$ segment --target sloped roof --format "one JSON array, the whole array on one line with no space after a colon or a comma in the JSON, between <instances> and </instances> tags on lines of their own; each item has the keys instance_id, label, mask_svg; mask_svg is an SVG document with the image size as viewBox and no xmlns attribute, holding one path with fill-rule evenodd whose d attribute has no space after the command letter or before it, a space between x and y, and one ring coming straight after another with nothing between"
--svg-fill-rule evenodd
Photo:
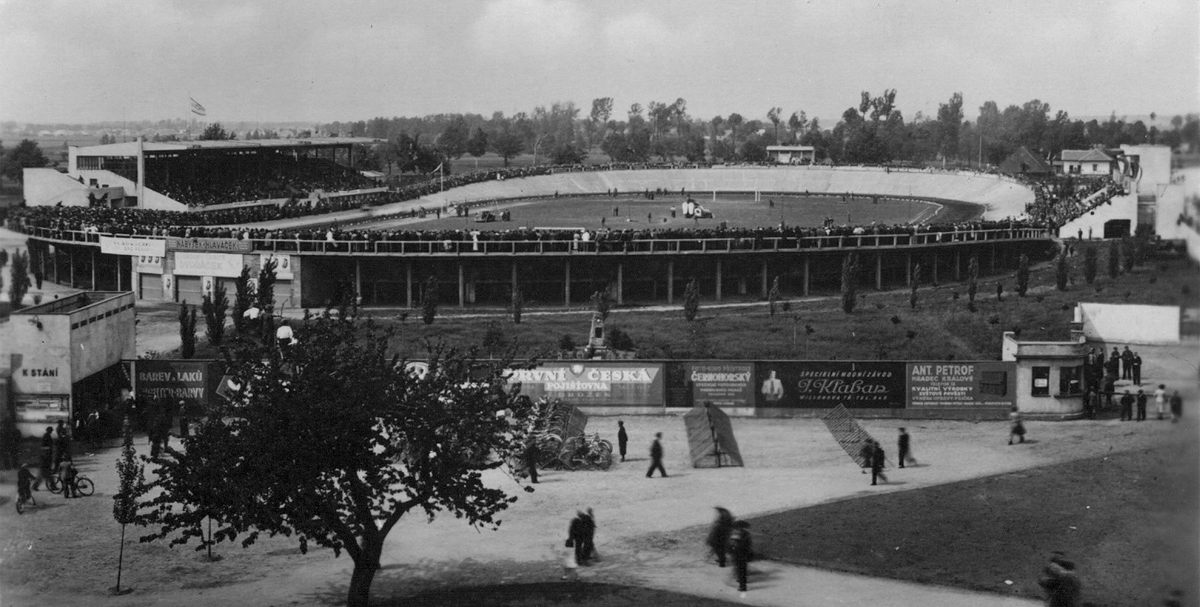
<instances>
[{"instance_id":1,"label":"sloped roof","mask_svg":"<svg viewBox=\"0 0 1200 607\"><path fill-rule=\"evenodd\" d=\"M1051 167L1042 159L1031 151L1026 147L1022 146L1015 151L1001 163L1000 170L1005 173L1019 174L1020 173L1048 173L1052 172Z\"/></svg>"},{"instance_id":2,"label":"sloped roof","mask_svg":"<svg viewBox=\"0 0 1200 607\"><path fill-rule=\"evenodd\" d=\"M1113 161L1113 158L1101 150L1095 149L1089 149L1087 150L1063 150L1060 156L1060 160L1064 162L1103 162L1108 163Z\"/></svg>"}]
</instances>

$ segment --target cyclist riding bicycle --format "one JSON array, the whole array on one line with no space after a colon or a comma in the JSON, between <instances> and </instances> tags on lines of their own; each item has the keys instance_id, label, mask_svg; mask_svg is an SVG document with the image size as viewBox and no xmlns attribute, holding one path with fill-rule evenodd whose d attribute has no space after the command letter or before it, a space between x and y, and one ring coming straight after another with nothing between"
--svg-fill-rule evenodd
<instances>
[{"instance_id":1,"label":"cyclist riding bicycle","mask_svg":"<svg viewBox=\"0 0 1200 607\"><path fill-rule=\"evenodd\" d=\"M35 503L33 499L31 486L33 481L34 475L30 470L28 464L22 464L18 472L17 487L18 485L18 504L26 502Z\"/></svg>"}]
</instances>

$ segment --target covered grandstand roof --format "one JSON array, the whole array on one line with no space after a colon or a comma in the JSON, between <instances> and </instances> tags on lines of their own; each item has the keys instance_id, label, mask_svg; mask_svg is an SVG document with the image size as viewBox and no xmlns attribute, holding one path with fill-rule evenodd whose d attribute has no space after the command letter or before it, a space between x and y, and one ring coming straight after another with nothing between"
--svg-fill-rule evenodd
<instances>
[{"instance_id":1,"label":"covered grandstand roof","mask_svg":"<svg viewBox=\"0 0 1200 607\"><path fill-rule=\"evenodd\" d=\"M300 139L227 140L207 140L152 142L142 142L142 147L146 152L195 150L202 149L294 148L349 145L358 144L370 145L382 142L382 139L361 137L313 137ZM129 142L90 146L80 146L76 148L78 154L88 156L137 156L139 142Z\"/></svg>"}]
</instances>

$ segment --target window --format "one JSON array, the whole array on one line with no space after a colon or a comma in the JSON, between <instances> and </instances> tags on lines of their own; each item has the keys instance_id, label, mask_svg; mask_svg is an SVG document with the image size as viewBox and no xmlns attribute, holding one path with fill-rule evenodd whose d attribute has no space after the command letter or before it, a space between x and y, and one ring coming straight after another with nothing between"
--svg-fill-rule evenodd
<instances>
[{"instance_id":1,"label":"window","mask_svg":"<svg viewBox=\"0 0 1200 607\"><path fill-rule=\"evenodd\" d=\"M1032 368L1032 385L1031 396L1048 396L1050 392L1049 380L1050 374L1050 367L1046 366L1036 366Z\"/></svg>"},{"instance_id":2,"label":"window","mask_svg":"<svg viewBox=\"0 0 1200 607\"><path fill-rule=\"evenodd\" d=\"M1060 367L1059 372L1060 376L1059 395L1079 395L1082 391L1081 383L1082 371L1082 366L1074 367Z\"/></svg>"}]
</instances>

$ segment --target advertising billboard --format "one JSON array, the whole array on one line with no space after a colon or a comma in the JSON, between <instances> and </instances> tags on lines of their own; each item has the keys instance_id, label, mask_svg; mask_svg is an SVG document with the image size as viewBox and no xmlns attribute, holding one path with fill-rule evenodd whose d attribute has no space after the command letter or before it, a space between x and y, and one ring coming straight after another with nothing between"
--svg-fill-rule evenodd
<instances>
[{"instance_id":1,"label":"advertising billboard","mask_svg":"<svg viewBox=\"0 0 1200 607\"><path fill-rule=\"evenodd\" d=\"M692 402L698 404L709 402L721 407L754 407L754 393L753 364L749 362L714 362L694 362L687 365L686 379L691 388Z\"/></svg>"},{"instance_id":2,"label":"advertising billboard","mask_svg":"<svg viewBox=\"0 0 1200 607\"><path fill-rule=\"evenodd\" d=\"M869 361L761 361L755 363L756 371L755 402L757 407L772 408L831 408L841 405L847 408L873 409L904 408L906 397L905 362Z\"/></svg>"},{"instance_id":3,"label":"advertising billboard","mask_svg":"<svg viewBox=\"0 0 1200 607\"><path fill-rule=\"evenodd\" d=\"M991 407L1011 407L1015 402L1015 389L1016 375L1014 362L983 361L979 362L920 362L907 364L907 372L910 408L923 409Z\"/></svg>"},{"instance_id":4,"label":"advertising billboard","mask_svg":"<svg viewBox=\"0 0 1200 607\"><path fill-rule=\"evenodd\" d=\"M214 368L213 361L205 360L150 360L135 360L135 389L138 398L166 399L176 403L183 401L188 408L206 407L215 393L222 375Z\"/></svg>"},{"instance_id":5,"label":"advertising billboard","mask_svg":"<svg viewBox=\"0 0 1200 607\"><path fill-rule=\"evenodd\" d=\"M664 396L663 365L658 363L627 363L589 361L585 362L548 362L532 369L515 369L511 371L510 384L521 383L521 393L535 399L541 397L561 399L575 406L617 406L662 407Z\"/></svg>"}]
</instances>

